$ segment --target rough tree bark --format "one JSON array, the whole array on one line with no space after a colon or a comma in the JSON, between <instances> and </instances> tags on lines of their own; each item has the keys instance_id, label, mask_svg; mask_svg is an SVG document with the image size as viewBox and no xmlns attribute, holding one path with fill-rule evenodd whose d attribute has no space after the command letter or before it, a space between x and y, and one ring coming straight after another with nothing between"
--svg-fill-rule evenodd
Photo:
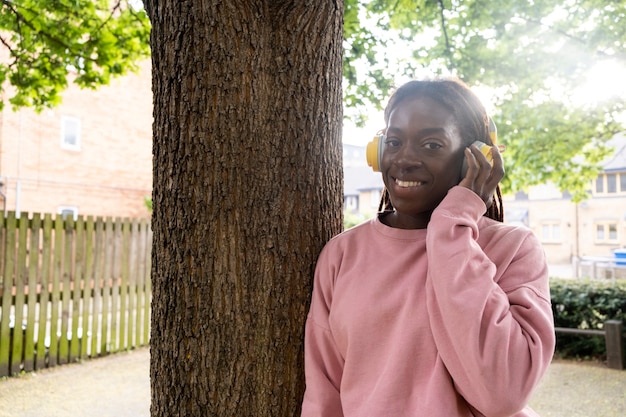
<instances>
[{"instance_id":1,"label":"rough tree bark","mask_svg":"<svg viewBox=\"0 0 626 417\"><path fill-rule=\"evenodd\" d=\"M151 416L297 416L303 391L303 332L315 262L322 245L342 228L341 109L343 0L296 1L276 0L239 1L197 0L145 1L152 25L151 37L154 99L153 284L151 348Z\"/></svg>"}]
</instances>

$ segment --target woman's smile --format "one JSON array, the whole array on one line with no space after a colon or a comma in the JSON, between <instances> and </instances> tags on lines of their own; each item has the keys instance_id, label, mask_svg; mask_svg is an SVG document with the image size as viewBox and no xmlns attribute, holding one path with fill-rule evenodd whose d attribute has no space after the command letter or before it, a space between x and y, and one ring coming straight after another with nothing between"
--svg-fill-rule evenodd
<instances>
[{"instance_id":1,"label":"woman's smile","mask_svg":"<svg viewBox=\"0 0 626 417\"><path fill-rule=\"evenodd\" d=\"M417 187L424 184L422 181L415 181L401 180L397 178L395 178L395 184L400 187L403 188Z\"/></svg>"}]
</instances>

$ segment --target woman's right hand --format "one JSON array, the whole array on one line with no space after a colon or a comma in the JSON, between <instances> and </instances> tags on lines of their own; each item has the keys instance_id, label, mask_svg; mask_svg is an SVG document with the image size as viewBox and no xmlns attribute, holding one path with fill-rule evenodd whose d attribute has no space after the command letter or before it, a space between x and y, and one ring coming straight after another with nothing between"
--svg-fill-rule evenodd
<instances>
[{"instance_id":1,"label":"woman's right hand","mask_svg":"<svg viewBox=\"0 0 626 417\"><path fill-rule=\"evenodd\" d=\"M497 146L491 146L490 149L493 160L493 166L489 161L485 155L478 149L476 145L472 144L464 151L468 169L464 177L458 185L468 188L477 194L485 203L488 208L491 205L493 196L496 190L498 184L504 175L503 159Z\"/></svg>"}]
</instances>

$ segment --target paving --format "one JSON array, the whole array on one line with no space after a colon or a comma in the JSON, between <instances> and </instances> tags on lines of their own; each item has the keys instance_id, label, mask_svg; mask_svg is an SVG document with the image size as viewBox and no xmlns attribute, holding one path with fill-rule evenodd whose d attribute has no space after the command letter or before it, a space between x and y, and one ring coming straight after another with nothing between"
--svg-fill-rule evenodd
<instances>
[{"instance_id":1,"label":"paving","mask_svg":"<svg viewBox=\"0 0 626 417\"><path fill-rule=\"evenodd\" d=\"M0 417L150 417L149 348L142 348L126 353L120 353L75 364L61 366L12 378L0 379ZM603 363L554 360L531 401L531 406L543 417L626 417L626 370L609 369Z\"/></svg>"},{"instance_id":2,"label":"paving","mask_svg":"<svg viewBox=\"0 0 626 417\"><path fill-rule=\"evenodd\" d=\"M149 348L141 348L134 351L114 354L78 363L58 366L37 372L0 380L0 417L150 417Z\"/></svg>"}]
</instances>

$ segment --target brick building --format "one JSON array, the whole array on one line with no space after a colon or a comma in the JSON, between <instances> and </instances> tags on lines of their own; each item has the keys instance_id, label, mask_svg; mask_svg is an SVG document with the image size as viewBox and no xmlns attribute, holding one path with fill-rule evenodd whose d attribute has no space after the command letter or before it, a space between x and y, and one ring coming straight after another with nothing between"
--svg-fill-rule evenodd
<instances>
[{"instance_id":1,"label":"brick building","mask_svg":"<svg viewBox=\"0 0 626 417\"><path fill-rule=\"evenodd\" d=\"M148 217L149 213L144 203L144 197L151 195L152 183L152 101L150 63L145 61L139 72L113 79L110 85L94 90L83 90L72 84L64 93L62 103L57 107L37 113L30 109L13 110L7 100L0 117L0 159L1 203L5 211L15 211L19 213L59 213L123 217Z\"/></svg>"}]
</instances>

